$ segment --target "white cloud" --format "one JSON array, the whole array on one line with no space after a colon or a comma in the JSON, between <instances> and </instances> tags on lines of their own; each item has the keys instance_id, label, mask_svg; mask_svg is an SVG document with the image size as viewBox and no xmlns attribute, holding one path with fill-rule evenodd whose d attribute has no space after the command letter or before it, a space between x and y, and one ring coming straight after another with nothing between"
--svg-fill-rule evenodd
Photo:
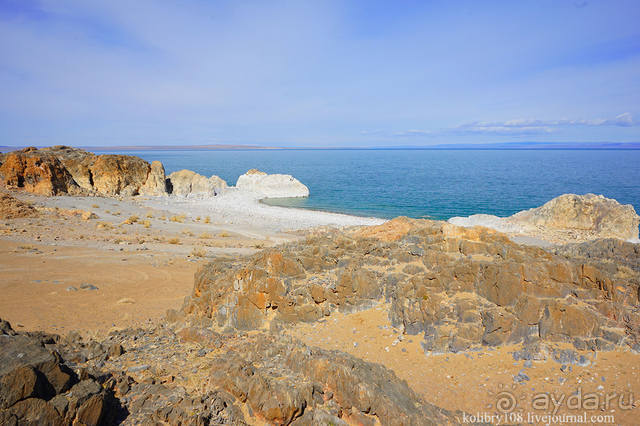
<instances>
[{"instance_id":1,"label":"white cloud","mask_svg":"<svg viewBox=\"0 0 640 426\"><path fill-rule=\"evenodd\" d=\"M576 126L612 126L629 127L637 124L629 112L625 112L612 119L567 119L549 120L527 119L516 119L499 122L495 122L479 121L463 124L457 127L457 130L482 133L550 133L555 129Z\"/></svg>"}]
</instances>

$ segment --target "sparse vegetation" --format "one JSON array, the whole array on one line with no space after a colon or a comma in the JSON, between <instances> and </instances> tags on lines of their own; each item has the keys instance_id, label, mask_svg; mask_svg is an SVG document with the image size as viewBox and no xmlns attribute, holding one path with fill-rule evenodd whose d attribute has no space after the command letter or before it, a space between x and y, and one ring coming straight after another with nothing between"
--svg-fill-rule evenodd
<instances>
[{"instance_id":1,"label":"sparse vegetation","mask_svg":"<svg viewBox=\"0 0 640 426\"><path fill-rule=\"evenodd\" d=\"M206 218L205 216L204 223L208 224L211 223L211 220L209 216L207 216Z\"/></svg>"},{"instance_id":2,"label":"sparse vegetation","mask_svg":"<svg viewBox=\"0 0 640 426\"><path fill-rule=\"evenodd\" d=\"M180 244L180 240L179 239L174 237L167 240L168 243L171 244L176 245Z\"/></svg>"},{"instance_id":3,"label":"sparse vegetation","mask_svg":"<svg viewBox=\"0 0 640 426\"><path fill-rule=\"evenodd\" d=\"M185 218L186 220L186 215L182 214L184 215L175 215L170 217L170 221L180 223L184 223Z\"/></svg>"},{"instance_id":4,"label":"sparse vegetation","mask_svg":"<svg viewBox=\"0 0 640 426\"><path fill-rule=\"evenodd\" d=\"M138 222L139 218L138 216L134 215L131 216L122 223L127 224L129 224L130 225L135 223Z\"/></svg>"},{"instance_id":5,"label":"sparse vegetation","mask_svg":"<svg viewBox=\"0 0 640 426\"><path fill-rule=\"evenodd\" d=\"M92 208L96 208L96 209L101 207L97 204L92 204L91 208L92 206Z\"/></svg>"},{"instance_id":6,"label":"sparse vegetation","mask_svg":"<svg viewBox=\"0 0 640 426\"><path fill-rule=\"evenodd\" d=\"M145 229L146 228L150 228L151 226L151 222L148 220L144 220L142 223Z\"/></svg>"},{"instance_id":7,"label":"sparse vegetation","mask_svg":"<svg viewBox=\"0 0 640 426\"><path fill-rule=\"evenodd\" d=\"M226 238L231 236L226 232L221 232L219 235L219 237Z\"/></svg>"},{"instance_id":8,"label":"sparse vegetation","mask_svg":"<svg viewBox=\"0 0 640 426\"><path fill-rule=\"evenodd\" d=\"M146 218L152 218L154 217L152 213L153 212L147 212L146 214Z\"/></svg>"},{"instance_id":9,"label":"sparse vegetation","mask_svg":"<svg viewBox=\"0 0 640 426\"><path fill-rule=\"evenodd\" d=\"M206 257L206 251L204 248L200 247L194 247L191 252L190 255L190 256L195 257Z\"/></svg>"},{"instance_id":10,"label":"sparse vegetation","mask_svg":"<svg viewBox=\"0 0 640 426\"><path fill-rule=\"evenodd\" d=\"M201 219L200 215L199 217L198 215L195 219L195 221L200 221Z\"/></svg>"},{"instance_id":11,"label":"sparse vegetation","mask_svg":"<svg viewBox=\"0 0 640 426\"><path fill-rule=\"evenodd\" d=\"M214 237L210 234L205 232L206 233L202 233L199 237L201 239L211 239Z\"/></svg>"}]
</instances>

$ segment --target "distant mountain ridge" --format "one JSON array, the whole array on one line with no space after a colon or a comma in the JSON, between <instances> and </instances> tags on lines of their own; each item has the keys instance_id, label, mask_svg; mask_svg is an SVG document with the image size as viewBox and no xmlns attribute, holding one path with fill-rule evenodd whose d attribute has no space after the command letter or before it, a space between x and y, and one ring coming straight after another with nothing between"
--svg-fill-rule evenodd
<instances>
[{"instance_id":1,"label":"distant mountain ridge","mask_svg":"<svg viewBox=\"0 0 640 426\"><path fill-rule=\"evenodd\" d=\"M154 151L165 150L169 151L192 150L569 150L573 149L580 150L640 150L640 142L502 142L500 143L466 144L407 145L397 146L347 146L343 147L321 146L310 147L286 146L265 146L232 144L194 145L149 145L93 146L78 146L78 148L99 152L104 151ZM7 152L21 149L28 146L0 146L0 152Z\"/></svg>"}]
</instances>

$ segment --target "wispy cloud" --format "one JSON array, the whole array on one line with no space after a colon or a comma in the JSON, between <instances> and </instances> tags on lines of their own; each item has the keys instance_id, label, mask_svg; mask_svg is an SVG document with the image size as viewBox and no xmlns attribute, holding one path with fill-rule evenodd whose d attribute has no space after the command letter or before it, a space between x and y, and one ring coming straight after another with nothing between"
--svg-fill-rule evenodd
<instances>
[{"instance_id":1,"label":"wispy cloud","mask_svg":"<svg viewBox=\"0 0 640 426\"><path fill-rule=\"evenodd\" d=\"M625 112L611 119L566 119L550 120L528 119L517 119L505 121L498 121L494 122L480 121L462 124L455 129L465 132L507 134L540 134L551 133L558 128L562 128L578 126L608 126L629 127L637 124L629 112Z\"/></svg>"},{"instance_id":2,"label":"wispy cloud","mask_svg":"<svg viewBox=\"0 0 640 426\"><path fill-rule=\"evenodd\" d=\"M628 111L610 119L561 119L551 120L529 119L516 119L505 121L478 121L465 123L455 127L435 130L421 130L413 129L396 131L372 130L362 130L360 134L366 136L384 136L398 138L424 137L457 134L482 134L505 135L539 135L550 134L563 128L592 126L597 127L613 126L618 127L629 127L639 125Z\"/></svg>"}]
</instances>

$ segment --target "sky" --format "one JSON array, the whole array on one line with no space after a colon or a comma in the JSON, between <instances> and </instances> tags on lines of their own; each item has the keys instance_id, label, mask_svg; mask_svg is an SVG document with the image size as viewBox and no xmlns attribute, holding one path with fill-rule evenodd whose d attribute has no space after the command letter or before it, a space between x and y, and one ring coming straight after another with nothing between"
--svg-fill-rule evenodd
<instances>
[{"instance_id":1,"label":"sky","mask_svg":"<svg viewBox=\"0 0 640 426\"><path fill-rule=\"evenodd\" d=\"M396 147L457 143L552 142L640 142L640 3L636 0L437 1L317 0L269 1L141 0L0 0L0 145L18 146L63 144L83 146L239 144L271 146L330 147L377 146Z\"/></svg>"}]
</instances>

